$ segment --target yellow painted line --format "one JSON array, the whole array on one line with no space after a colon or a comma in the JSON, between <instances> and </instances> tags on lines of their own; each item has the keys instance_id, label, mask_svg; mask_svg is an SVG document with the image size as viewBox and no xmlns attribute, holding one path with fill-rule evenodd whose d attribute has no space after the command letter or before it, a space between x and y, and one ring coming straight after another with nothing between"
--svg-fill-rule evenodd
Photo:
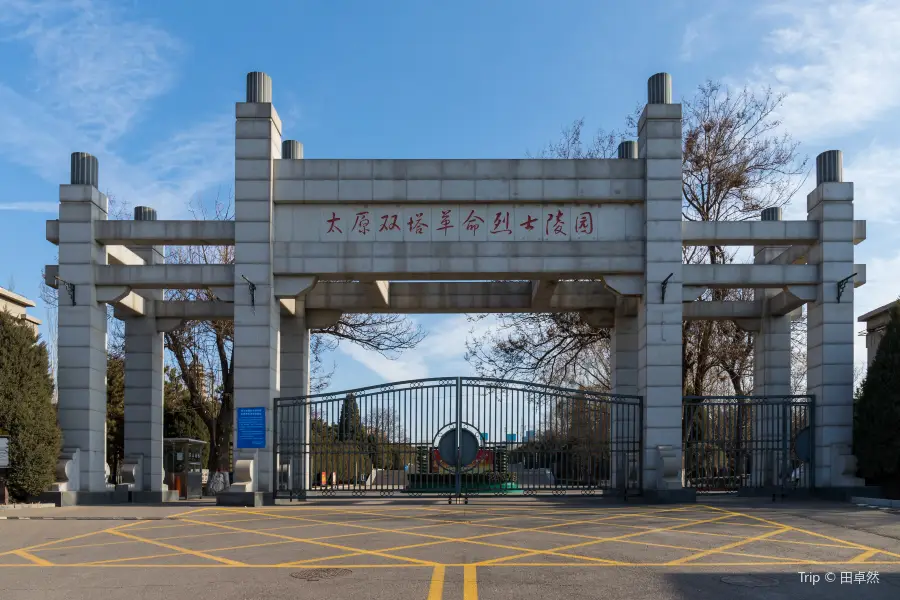
<instances>
[{"instance_id":1,"label":"yellow painted line","mask_svg":"<svg viewBox=\"0 0 900 600\"><path fill-rule=\"evenodd\" d=\"M620 540L615 543L630 544L644 546L658 547L696 552L701 552L706 549L701 548L685 547L672 545L653 543L649 543L644 541L626 540ZM786 560L799 560L803 562L817 562L804 559L795 559L791 557L781 557L768 555L722 551L717 551L722 554L753 558L761 558L775 561Z\"/></svg>"},{"instance_id":2,"label":"yellow painted line","mask_svg":"<svg viewBox=\"0 0 900 600\"><path fill-rule=\"evenodd\" d=\"M727 519L728 515L723 516L692 523L684 523L663 528L652 529L608 538L600 538L596 540L565 546L553 548L552 551L557 552L570 549L589 546L611 541L617 541L621 539L628 539L650 533L674 530L679 528ZM514 556L488 560L476 563L481 566L494 565L509 560L513 560L530 556L536 556L542 552L535 551L528 553Z\"/></svg>"},{"instance_id":3,"label":"yellow painted line","mask_svg":"<svg viewBox=\"0 0 900 600\"><path fill-rule=\"evenodd\" d=\"M731 550L747 544L763 540L772 536L790 531L787 527L782 529L770 531L760 535L748 538L718 547L702 551L696 554L669 562L668 565L681 565L722 551Z\"/></svg>"},{"instance_id":4,"label":"yellow painted line","mask_svg":"<svg viewBox=\"0 0 900 600\"><path fill-rule=\"evenodd\" d=\"M153 540L142 538L118 531L110 531L111 534L132 539L185 554L189 554L198 557L214 561L232 566L241 566L243 563L219 557L201 552L180 547Z\"/></svg>"},{"instance_id":5,"label":"yellow painted line","mask_svg":"<svg viewBox=\"0 0 900 600\"><path fill-rule=\"evenodd\" d=\"M431 581L427 600L442 600L445 575L445 566L439 565L434 567L434 569Z\"/></svg>"},{"instance_id":6,"label":"yellow painted line","mask_svg":"<svg viewBox=\"0 0 900 600\"><path fill-rule=\"evenodd\" d=\"M874 550L869 550L860 554L853 558L848 562L852 563L860 563L865 562L869 558L870 558L881 551Z\"/></svg>"},{"instance_id":7,"label":"yellow painted line","mask_svg":"<svg viewBox=\"0 0 900 600\"><path fill-rule=\"evenodd\" d=\"M184 554L180 552L170 552L161 554L133 557L122 558L82 563L87 566L101 566L109 564L120 563L138 560L159 558L177 556L181 556Z\"/></svg>"},{"instance_id":8,"label":"yellow painted line","mask_svg":"<svg viewBox=\"0 0 900 600\"><path fill-rule=\"evenodd\" d=\"M359 552L367 554L415 563L428 566L435 566L435 561L425 561L408 557L397 556L378 551L366 550L362 550L345 546L295 537L269 532L263 532L243 529L227 525L217 524L209 524L212 526L240 531L295 541L352 552Z\"/></svg>"},{"instance_id":9,"label":"yellow painted line","mask_svg":"<svg viewBox=\"0 0 900 600\"><path fill-rule=\"evenodd\" d=\"M649 567L656 568L670 566L666 563L621 563L613 564L576 562L572 563L544 563L540 562L528 563L523 562L488 565L476 563L467 563L463 564L451 563L432 565L404 564L388 564L382 565L366 564L354 565L340 565L349 569L393 569L422 568L428 566L442 566L446 568L463 568L467 566L476 566L484 568L562 567L583 568L630 567L634 568ZM54 563L53 568L75 567L116 568L158 568L171 569L175 568L252 569L277 569L284 568L299 569L331 568L334 564L249 564L229 565L205 563L191 564L113 564L93 565L89 563L70 563L66 564ZM810 561L776 562L758 562L689 563L678 567L682 569L702 569L712 567L770 566L829 566L838 567L849 564L845 562ZM0 568L37 568L43 566L32 563L24 564L0 563ZM871 566L893 566L900 565L900 561L879 561L864 563Z\"/></svg>"},{"instance_id":10,"label":"yellow painted line","mask_svg":"<svg viewBox=\"0 0 900 600\"><path fill-rule=\"evenodd\" d=\"M55 564L48 561L24 550L13 551L13 554L21 557L32 562L33 563L38 566L52 566Z\"/></svg>"},{"instance_id":11,"label":"yellow painted line","mask_svg":"<svg viewBox=\"0 0 900 600\"><path fill-rule=\"evenodd\" d=\"M477 567L474 565L466 565L464 568L463 600L478 600L477 575Z\"/></svg>"},{"instance_id":12,"label":"yellow painted line","mask_svg":"<svg viewBox=\"0 0 900 600\"><path fill-rule=\"evenodd\" d=\"M531 531L532 529L517 530L519 529L463 538L457 538L420 533L403 532L407 535L438 540L442 543L468 543L521 552L537 552L541 554L556 555L568 558L575 558L586 561L615 562L604 559L592 557L583 557L556 552L552 549L544 550L534 550L527 548L479 541L480 539L502 535L519 531ZM396 530L354 524L308 519L304 517L284 517L287 518L308 521L314 521L318 523L364 529L371 534L378 533L397 534ZM380 549L379 552L391 552L401 549L406 549L410 546L404 546ZM561 523L543 527L556 527L565 525ZM302 541L312 542L311 538ZM350 548L355 551L361 551L360 549ZM255 514L266 514L259 512Z\"/></svg>"},{"instance_id":13,"label":"yellow painted line","mask_svg":"<svg viewBox=\"0 0 900 600\"><path fill-rule=\"evenodd\" d=\"M874 550L877 552L897 558L900 558L900 554L883 550L879 550L865 545L814 532L804 529L776 522L759 517L727 510L716 507L709 506L707 507L714 510L748 518L770 524L779 526L794 531L820 538L862 550L870 551Z\"/></svg>"}]
</instances>

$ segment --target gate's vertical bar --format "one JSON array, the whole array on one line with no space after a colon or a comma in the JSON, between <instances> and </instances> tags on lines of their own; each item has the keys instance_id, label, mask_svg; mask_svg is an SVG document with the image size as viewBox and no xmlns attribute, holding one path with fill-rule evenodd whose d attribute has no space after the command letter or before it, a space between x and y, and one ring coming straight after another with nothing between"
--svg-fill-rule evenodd
<instances>
[{"instance_id":1,"label":"gate's vertical bar","mask_svg":"<svg viewBox=\"0 0 900 600\"><path fill-rule=\"evenodd\" d=\"M807 434L809 463L807 480L810 494L815 490L815 475L816 471L815 452L814 444L816 427L815 420L815 395L810 395L807 399L808 422L809 434Z\"/></svg>"},{"instance_id":2,"label":"gate's vertical bar","mask_svg":"<svg viewBox=\"0 0 900 600\"><path fill-rule=\"evenodd\" d=\"M279 497L279 493L281 486L281 471L279 463L279 456L281 448L279 437L279 422L281 415L279 398L275 398L273 402L274 406L273 431L273 475L274 479L273 494L273 504L275 499Z\"/></svg>"},{"instance_id":3,"label":"gate's vertical bar","mask_svg":"<svg viewBox=\"0 0 900 600\"><path fill-rule=\"evenodd\" d=\"M786 492L788 478L790 475L788 472L790 457L790 444L792 420L791 407L792 409L792 403L789 398L781 397L782 411L781 410L783 422L782 429L782 452L780 480L781 494L783 498Z\"/></svg>"},{"instance_id":4,"label":"gate's vertical bar","mask_svg":"<svg viewBox=\"0 0 900 600\"><path fill-rule=\"evenodd\" d=\"M461 437L462 415L462 406L463 402L462 393L462 378L457 376L456 381L456 441L455 482L456 494L457 498L461 498Z\"/></svg>"}]
</instances>

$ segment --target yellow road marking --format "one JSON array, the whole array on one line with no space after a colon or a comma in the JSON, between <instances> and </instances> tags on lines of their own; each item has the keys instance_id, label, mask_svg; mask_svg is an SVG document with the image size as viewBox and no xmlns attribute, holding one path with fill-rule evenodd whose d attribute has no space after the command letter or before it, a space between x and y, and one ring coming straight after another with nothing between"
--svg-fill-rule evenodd
<instances>
[{"instance_id":1,"label":"yellow road marking","mask_svg":"<svg viewBox=\"0 0 900 600\"><path fill-rule=\"evenodd\" d=\"M725 516L715 518L692 523L684 523L664 528L660 528L637 532L609 538L601 538L587 542L554 548L551 550L555 552L594 545L606 542L632 538L651 533L672 530L687 526L719 521L729 518L726 514ZM480 562L475 564L486 566L497 564L504 561L538 555L540 551L535 551L519 555L489 560Z\"/></svg>"},{"instance_id":2,"label":"yellow road marking","mask_svg":"<svg viewBox=\"0 0 900 600\"><path fill-rule=\"evenodd\" d=\"M441 565L433 567L434 568L427 600L442 600L445 575L445 567Z\"/></svg>"},{"instance_id":3,"label":"yellow road marking","mask_svg":"<svg viewBox=\"0 0 900 600\"><path fill-rule=\"evenodd\" d=\"M333 564L241 564L233 566L206 563L200 564L115 564L93 565L89 563L71 563L65 564L53 563L53 568L70 567L125 568L163 568L167 569L178 568L233 568L237 569L244 568L256 569L261 568L301 568L308 569L333 567ZM446 568L463 568L467 566L477 566L484 568L562 567L584 568L589 567L599 568L612 567L667 567L668 563L628 563L624 562L615 564L575 562L571 563L522 563L486 565L476 563L448 563L434 566L442 566ZM773 566L829 566L838 567L849 563L844 562L812 561L774 562L761 562L688 563L680 567L685 569L693 567L700 569L712 567ZM421 568L432 565L407 564L364 564L356 565L340 565L349 569L387 569ZM17 568L42 567L36 564L22 564L0 563L0 568ZM873 566L893 566L900 565L900 561L879 561L864 563Z\"/></svg>"},{"instance_id":4,"label":"yellow road marking","mask_svg":"<svg viewBox=\"0 0 900 600\"><path fill-rule=\"evenodd\" d=\"M191 555L225 564L232 566L241 566L243 563L219 557L201 552L152 540L142 538L118 531L110 531L109 533L123 537L132 539L178 552Z\"/></svg>"},{"instance_id":5,"label":"yellow road marking","mask_svg":"<svg viewBox=\"0 0 900 600\"><path fill-rule=\"evenodd\" d=\"M853 558L848 562L852 563L860 563L865 562L869 558L870 558L881 551L874 550L869 550L860 554Z\"/></svg>"},{"instance_id":6,"label":"yellow road marking","mask_svg":"<svg viewBox=\"0 0 900 600\"><path fill-rule=\"evenodd\" d=\"M121 558L83 563L87 566L100 566L109 564L120 563L144 559L151 559L176 556L181 556L184 554L180 552L170 552L161 554L133 557Z\"/></svg>"},{"instance_id":7,"label":"yellow road marking","mask_svg":"<svg viewBox=\"0 0 900 600\"><path fill-rule=\"evenodd\" d=\"M456 538L420 533L403 532L407 535L431 539L440 540L427 545L434 545L438 543L449 543L453 542L468 543L521 552L537 552L541 554L557 555L562 557L583 559L587 561L616 562L592 557L583 557L555 552L551 549L547 550L534 550L522 547L490 543L479 541L480 539L502 535L519 531L532 531L536 529L512 529L512 530L463 538ZM314 520L319 523L366 529L368 533L380 533L397 534L396 530L385 529L376 527L326 521ZM393 547L378 550L382 552L391 552L401 549L407 549L411 547L421 547L421 545ZM284 517L298 520L313 521L304 517ZM543 527L554 527L566 525L572 523L561 523ZM356 548L349 548L355 551L363 551ZM257 512L253 514L265 514Z\"/></svg>"},{"instance_id":8,"label":"yellow road marking","mask_svg":"<svg viewBox=\"0 0 900 600\"><path fill-rule=\"evenodd\" d=\"M791 530L787 528L783 528L778 530L773 530L757 536L734 542L718 547L702 551L693 555L672 561L667 564L671 565L681 565L722 551L731 550L750 543L763 540L772 536L789 531Z\"/></svg>"},{"instance_id":9,"label":"yellow road marking","mask_svg":"<svg viewBox=\"0 0 900 600\"><path fill-rule=\"evenodd\" d=\"M733 515L742 516L795 531L841 544L845 544L849 546L863 550L879 552L896 558L900 558L900 554L882 550L877 550L869 546L810 531L805 529L800 528L779 523L759 517L734 512L711 506L707 507L720 512L728 513Z\"/></svg>"},{"instance_id":10,"label":"yellow road marking","mask_svg":"<svg viewBox=\"0 0 900 600\"><path fill-rule=\"evenodd\" d=\"M406 561L429 566L435 566L434 561L425 561L408 557L397 556L378 551L364 550L319 541L315 541L308 539L298 538L270 532L265 532L248 530L226 525L209 523L210 526L241 531L300 542L352 552L359 552L372 555Z\"/></svg>"},{"instance_id":11,"label":"yellow road marking","mask_svg":"<svg viewBox=\"0 0 900 600\"><path fill-rule=\"evenodd\" d=\"M41 566L52 566L55 564L28 552L24 550L18 550L11 553L18 556L30 561L36 565Z\"/></svg>"},{"instance_id":12,"label":"yellow road marking","mask_svg":"<svg viewBox=\"0 0 900 600\"><path fill-rule=\"evenodd\" d=\"M464 568L463 600L478 600L477 575L477 567L474 565L466 565Z\"/></svg>"}]
</instances>

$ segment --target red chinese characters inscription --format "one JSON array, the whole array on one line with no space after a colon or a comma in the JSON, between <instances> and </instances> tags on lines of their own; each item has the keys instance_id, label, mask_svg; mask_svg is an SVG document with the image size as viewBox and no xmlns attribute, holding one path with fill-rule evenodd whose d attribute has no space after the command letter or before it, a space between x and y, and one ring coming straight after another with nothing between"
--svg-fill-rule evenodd
<instances>
[{"instance_id":1,"label":"red chinese characters inscription","mask_svg":"<svg viewBox=\"0 0 900 600\"><path fill-rule=\"evenodd\" d=\"M360 233L361 235L365 235L369 232L370 224L369 212L367 211L357 212L354 224L350 230Z\"/></svg>"},{"instance_id":2,"label":"red chinese characters inscription","mask_svg":"<svg viewBox=\"0 0 900 600\"><path fill-rule=\"evenodd\" d=\"M330 233L334 232L343 233L341 229L339 228L338 223L341 219L337 217L335 212L332 212L332 218L325 221L330 225L326 233Z\"/></svg>"},{"instance_id":3,"label":"red chinese characters inscription","mask_svg":"<svg viewBox=\"0 0 900 600\"><path fill-rule=\"evenodd\" d=\"M379 228L378 232L395 230L400 231L401 229L397 223L398 217L397 213L392 215L383 215L381 218L382 222Z\"/></svg>"},{"instance_id":4,"label":"red chinese characters inscription","mask_svg":"<svg viewBox=\"0 0 900 600\"><path fill-rule=\"evenodd\" d=\"M579 214L575 222L575 232L581 234L589 234L593 233L593 223L592 214L589 212L584 212Z\"/></svg>"},{"instance_id":5,"label":"red chinese characters inscription","mask_svg":"<svg viewBox=\"0 0 900 600\"><path fill-rule=\"evenodd\" d=\"M525 221L519 225L528 231L531 231L535 229L534 223L536 223L538 219L532 215L528 215Z\"/></svg>"},{"instance_id":6,"label":"red chinese characters inscription","mask_svg":"<svg viewBox=\"0 0 900 600\"><path fill-rule=\"evenodd\" d=\"M453 226L451 220L451 215L452 209L442 209L441 212L440 222L440 226L436 228L436 231L443 231L446 237L448 229L455 227Z\"/></svg>"},{"instance_id":7,"label":"red chinese characters inscription","mask_svg":"<svg viewBox=\"0 0 900 600\"><path fill-rule=\"evenodd\" d=\"M484 223L484 219L476 215L473 208L470 213L463 223L465 229L472 232L474 236L479 228Z\"/></svg>"},{"instance_id":8,"label":"red chinese characters inscription","mask_svg":"<svg viewBox=\"0 0 900 600\"><path fill-rule=\"evenodd\" d=\"M408 227L410 232L415 234L420 235L424 234L424 230L429 226L427 224L423 223L422 219L424 213L416 213L414 217L410 217L408 223Z\"/></svg>"},{"instance_id":9,"label":"red chinese characters inscription","mask_svg":"<svg viewBox=\"0 0 900 600\"><path fill-rule=\"evenodd\" d=\"M551 235L551 227L554 235L568 235L563 229L566 224L563 220L564 213L560 210L555 213L548 213L545 230L546 235Z\"/></svg>"},{"instance_id":10,"label":"red chinese characters inscription","mask_svg":"<svg viewBox=\"0 0 900 600\"><path fill-rule=\"evenodd\" d=\"M507 235L512 234L510 227L510 212L496 212L493 222L493 229L489 232L492 234L506 233Z\"/></svg>"}]
</instances>

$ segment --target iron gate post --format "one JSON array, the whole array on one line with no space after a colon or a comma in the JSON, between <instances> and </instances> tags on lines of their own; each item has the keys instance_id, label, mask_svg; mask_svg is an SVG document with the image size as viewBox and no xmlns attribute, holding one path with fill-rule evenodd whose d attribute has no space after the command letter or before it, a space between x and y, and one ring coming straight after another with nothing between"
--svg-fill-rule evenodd
<instances>
[{"instance_id":1,"label":"iron gate post","mask_svg":"<svg viewBox=\"0 0 900 600\"><path fill-rule=\"evenodd\" d=\"M462 413L462 378L457 376L456 381L456 446L455 477L455 486L457 499L461 498L461 435Z\"/></svg>"},{"instance_id":2,"label":"iron gate post","mask_svg":"<svg viewBox=\"0 0 900 600\"><path fill-rule=\"evenodd\" d=\"M815 407L816 395L810 395L807 407L808 413L808 426L810 434L808 436L809 466L808 470L807 481L809 488L809 493L813 493L815 489L816 465L816 446L815 442L816 438Z\"/></svg>"},{"instance_id":3,"label":"iron gate post","mask_svg":"<svg viewBox=\"0 0 900 600\"><path fill-rule=\"evenodd\" d=\"M278 398L275 398L273 404L273 443L272 447L273 461L272 470L274 481L272 503L279 495L279 491L281 475L278 458L279 454L279 445L278 436L279 432L278 423L280 415Z\"/></svg>"}]
</instances>

